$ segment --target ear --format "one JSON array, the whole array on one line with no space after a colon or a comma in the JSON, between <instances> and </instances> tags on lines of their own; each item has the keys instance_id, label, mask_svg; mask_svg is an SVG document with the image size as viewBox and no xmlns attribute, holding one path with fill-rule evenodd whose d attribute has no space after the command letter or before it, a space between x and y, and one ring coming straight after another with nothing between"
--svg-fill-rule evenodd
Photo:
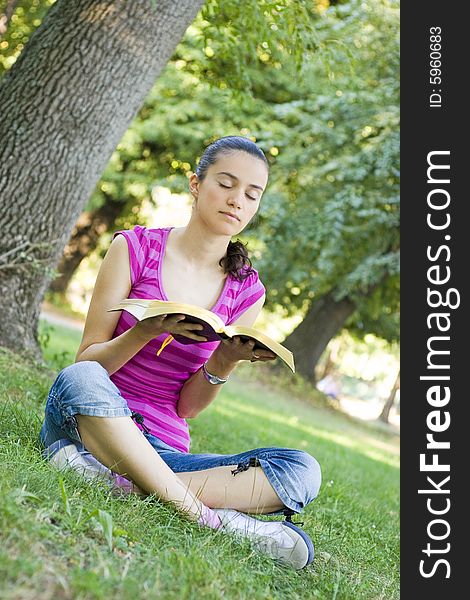
<instances>
[{"instance_id":1,"label":"ear","mask_svg":"<svg viewBox=\"0 0 470 600\"><path fill-rule=\"evenodd\" d=\"M198 195L199 181L196 174L192 173L189 179L189 191L196 200Z\"/></svg>"}]
</instances>

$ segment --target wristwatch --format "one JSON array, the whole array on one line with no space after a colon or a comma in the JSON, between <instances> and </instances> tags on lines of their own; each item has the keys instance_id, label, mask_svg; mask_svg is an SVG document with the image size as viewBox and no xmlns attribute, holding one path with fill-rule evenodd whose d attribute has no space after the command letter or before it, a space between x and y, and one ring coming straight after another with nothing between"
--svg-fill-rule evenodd
<instances>
[{"instance_id":1,"label":"wristwatch","mask_svg":"<svg viewBox=\"0 0 470 600\"><path fill-rule=\"evenodd\" d=\"M228 381L228 377L225 379L220 378L217 376L208 372L206 368L206 364L205 362L202 366L202 370L205 378L210 384L215 385L219 385L224 383Z\"/></svg>"}]
</instances>

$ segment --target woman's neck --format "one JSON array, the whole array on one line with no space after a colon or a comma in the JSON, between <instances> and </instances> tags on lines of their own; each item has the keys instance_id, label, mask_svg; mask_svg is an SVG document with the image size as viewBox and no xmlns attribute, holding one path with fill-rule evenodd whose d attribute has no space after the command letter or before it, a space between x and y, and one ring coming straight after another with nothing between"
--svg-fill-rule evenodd
<instances>
[{"instance_id":1,"label":"woman's neck","mask_svg":"<svg viewBox=\"0 0 470 600\"><path fill-rule=\"evenodd\" d=\"M223 270L219 265L219 262L226 253L228 245L230 241L230 236L218 235L211 232L200 223L194 220L191 220L186 226L181 228L174 228L172 233L174 248L185 257L185 260L192 269L207 270Z\"/></svg>"}]
</instances>

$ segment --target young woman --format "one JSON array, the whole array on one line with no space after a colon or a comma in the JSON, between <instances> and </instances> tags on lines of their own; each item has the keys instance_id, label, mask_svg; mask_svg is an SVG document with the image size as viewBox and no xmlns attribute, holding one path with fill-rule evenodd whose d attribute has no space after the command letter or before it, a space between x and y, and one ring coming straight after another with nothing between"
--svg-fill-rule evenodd
<instances>
[{"instance_id":1,"label":"young woman","mask_svg":"<svg viewBox=\"0 0 470 600\"><path fill-rule=\"evenodd\" d=\"M188 185L195 203L187 226L151 229L139 226L116 233L99 271L75 364L61 370L49 393L41 435L46 455L57 465L67 464L91 472L112 474L117 487L127 484L140 494L153 494L173 504L202 525L250 537L259 549L299 570L313 560L313 545L307 534L291 522L290 515L301 511L318 493L321 480L320 468L313 456L298 450L268 447L231 455L189 453L188 418L194 418L216 398L218 392L240 360L269 361L276 356L267 350L254 351L252 341L243 342L238 338L222 342L208 342L197 333L203 327L185 322L184 315L169 315L138 321L127 312L106 312L124 298L153 298L194 304L213 311L227 324L253 325L265 301L265 289L241 242L232 242L256 214L268 179L268 161L256 144L240 136L223 137L207 147ZM286 521L263 521L244 514L286 514ZM195 344L168 343L168 335L182 334L195 340Z\"/></svg>"}]
</instances>

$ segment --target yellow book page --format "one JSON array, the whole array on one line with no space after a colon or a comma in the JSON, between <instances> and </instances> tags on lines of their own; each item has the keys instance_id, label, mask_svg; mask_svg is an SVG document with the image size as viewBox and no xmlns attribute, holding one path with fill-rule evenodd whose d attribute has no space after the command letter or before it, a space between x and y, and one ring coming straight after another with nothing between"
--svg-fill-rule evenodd
<instances>
[{"instance_id":1,"label":"yellow book page","mask_svg":"<svg viewBox=\"0 0 470 600\"><path fill-rule=\"evenodd\" d=\"M226 333L230 338L238 335L253 338L268 348L283 360L294 374L295 370L294 358L292 352L262 332L251 327L239 326L228 326L224 328Z\"/></svg>"},{"instance_id":2,"label":"yellow book page","mask_svg":"<svg viewBox=\"0 0 470 600\"><path fill-rule=\"evenodd\" d=\"M126 310L131 313L134 317L140 320L151 317L166 314L183 314L202 319L210 325L216 333L223 333L225 326L222 320L214 313L204 308L189 304L176 302L145 299L124 299L117 305L108 310L110 311L119 310Z\"/></svg>"}]
</instances>

